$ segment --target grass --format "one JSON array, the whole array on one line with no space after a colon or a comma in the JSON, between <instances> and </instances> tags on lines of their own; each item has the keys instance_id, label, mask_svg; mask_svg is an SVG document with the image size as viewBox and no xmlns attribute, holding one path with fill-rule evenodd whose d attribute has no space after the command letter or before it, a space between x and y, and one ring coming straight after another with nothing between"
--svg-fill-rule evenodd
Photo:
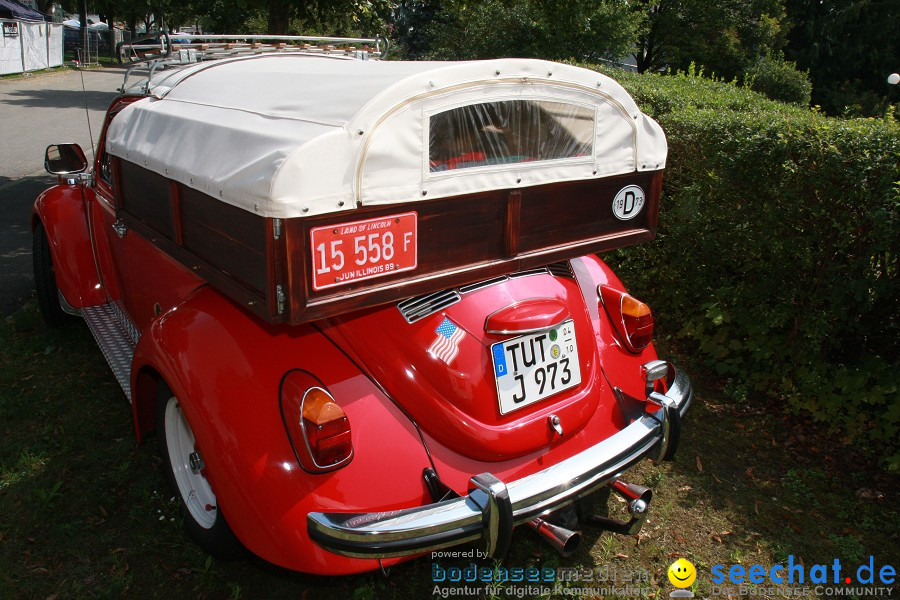
<instances>
[{"instance_id":1,"label":"grass","mask_svg":"<svg viewBox=\"0 0 900 600\"><path fill-rule=\"evenodd\" d=\"M64 72L69 68L65 63L62 65L34 71L13 73L0 75L0 81L12 80L31 77L39 75L43 75Z\"/></svg>"},{"instance_id":2,"label":"grass","mask_svg":"<svg viewBox=\"0 0 900 600\"><path fill-rule=\"evenodd\" d=\"M60 330L46 329L32 302L0 324L0 598L319 598L424 598L433 596L432 568L466 568L472 560L422 558L395 568L389 577L376 574L331 579L288 572L254 560L224 564L205 555L183 533L176 505L165 486L153 439L139 447L134 441L130 409L83 323ZM623 537L587 529L576 556L564 560L529 531L516 531L512 550L502 562L477 562L481 568L576 567L594 575L647 571L652 597L663 598L671 589L665 571L678 556L690 559L699 571L694 591L706 597L711 591L710 569L715 564L772 565L790 556L806 565L840 563L854 567L874 555L876 566L894 563L900 555L897 477L873 470L850 451L817 434L811 424L793 421L731 388L694 376L700 388L686 426L678 460L659 466L644 462L627 479L653 486L655 494L648 523L638 537ZM521 597L508 588L495 591L494 598ZM443 584L437 597L447 592L454 584ZM610 508L621 511L621 504L612 498Z\"/></svg>"}]
</instances>

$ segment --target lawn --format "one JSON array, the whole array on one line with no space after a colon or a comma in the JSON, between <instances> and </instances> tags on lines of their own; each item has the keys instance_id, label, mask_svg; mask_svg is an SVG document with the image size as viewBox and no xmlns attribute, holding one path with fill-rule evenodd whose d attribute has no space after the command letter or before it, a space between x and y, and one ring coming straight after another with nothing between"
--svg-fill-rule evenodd
<instances>
[{"instance_id":1,"label":"lawn","mask_svg":"<svg viewBox=\"0 0 900 600\"><path fill-rule=\"evenodd\" d=\"M135 443L129 406L82 322L58 331L45 328L32 301L0 325L0 598L320 598L422 598L445 595L462 584L433 583L434 571L468 568L472 560L423 557L395 568L387 577L379 573L352 577L324 578L288 572L252 559L236 563L223 563L205 556L183 533L176 506L164 484L154 438L140 446ZM900 563L900 520L897 477L874 469L873 464L807 423L797 421L713 378L693 373L697 391L676 462L656 466L646 462L627 479L653 487L655 494L648 522L639 536L625 538L585 528L581 546L573 558L563 559L530 531L516 531L512 552L501 562L476 564L499 569L575 567L594 576L594 587L616 567L620 586L623 573L646 573L651 597L663 597L672 590L665 571L678 556L691 560L698 572L694 590L699 597L711 595L713 565L764 565L785 564L789 556L807 569L839 559L848 575L873 555L875 566ZM569 597L562 589L545 596L540 585L506 584L495 597ZM570 589L587 586L585 582L568 582ZM620 510L621 503L612 499L611 510Z\"/></svg>"}]
</instances>

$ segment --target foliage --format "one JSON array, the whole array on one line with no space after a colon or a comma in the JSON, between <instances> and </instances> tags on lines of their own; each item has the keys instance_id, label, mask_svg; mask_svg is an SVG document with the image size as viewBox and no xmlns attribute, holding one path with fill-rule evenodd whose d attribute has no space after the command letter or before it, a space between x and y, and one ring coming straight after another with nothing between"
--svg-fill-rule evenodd
<instances>
[{"instance_id":1,"label":"foliage","mask_svg":"<svg viewBox=\"0 0 900 600\"><path fill-rule=\"evenodd\" d=\"M639 0L630 4L631 8L643 21L635 55L639 72L663 70L667 68L683 71L692 62L702 65L709 71L730 79L741 74L768 52L779 49L784 45L786 32L784 0L723 0L713 3L702 0Z\"/></svg>"},{"instance_id":2,"label":"foliage","mask_svg":"<svg viewBox=\"0 0 900 600\"><path fill-rule=\"evenodd\" d=\"M812 101L831 114L843 114L847 113L870 116L881 116L884 106L885 95L888 91L886 77L900 67L900 4L894 0L833 0L826 2L815 0L786 0L792 26L785 52L789 59L796 62L801 69L808 69L813 83Z\"/></svg>"},{"instance_id":3,"label":"foliage","mask_svg":"<svg viewBox=\"0 0 900 600\"><path fill-rule=\"evenodd\" d=\"M710 371L786 403L793 410L811 415L848 439L868 444L871 449L897 448L900 429L900 402L897 391L900 279L900 238L896 235L900 200L900 128L893 120L835 119L811 111L767 100L748 90L683 74L674 77L616 76L666 129L670 150L658 241L619 252L617 259L624 280L655 303L662 330L672 332Z\"/></svg>"},{"instance_id":4,"label":"foliage","mask_svg":"<svg viewBox=\"0 0 900 600\"><path fill-rule=\"evenodd\" d=\"M425 58L431 51L432 46L429 25L435 23L441 11L441 3L437 0L401 0L395 8L391 20L393 37L399 45L400 52L405 58L413 60Z\"/></svg>"},{"instance_id":5,"label":"foliage","mask_svg":"<svg viewBox=\"0 0 900 600\"><path fill-rule=\"evenodd\" d=\"M770 53L760 59L756 64L746 75L746 82L752 89L764 94L770 98L784 102L806 106L810 104L812 87L809 78L808 71L801 71L797 69L795 63L783 60L783 57L775 56Z\"/></svg>"},{"instance_id":6,"label":"foliage","mask_svg":"<svg viewBox=\"0 0 900 600\"><path fill-rule=\"evenodd\" d=\"M453 0L441 4L441 10L426 27L431 39L431 56L440 59L475 59L499 57L536 57L552 60L572 58L585 59L616 58L628 52L636 35L638 19L620 3L613 0L489 0L485 1Z\"/></svg>"}]
</instances>

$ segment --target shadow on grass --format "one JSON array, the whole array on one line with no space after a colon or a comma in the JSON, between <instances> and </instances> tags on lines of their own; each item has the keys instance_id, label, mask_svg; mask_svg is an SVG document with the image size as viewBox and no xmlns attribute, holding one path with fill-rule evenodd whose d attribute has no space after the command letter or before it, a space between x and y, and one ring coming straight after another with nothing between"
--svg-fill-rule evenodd
<instances>
[{"instance_id":1,"label":"shadow on grass","mask_svg":"<svg viewBox=\"0 0 900 600\"><path fill-rule=\"evenodd\" d=\"M36 197L48 187L55 183L55 177L41 175L4 182L0 181L0 197L2 197L2 210L0 210L0 317L5 316L22 306L31 295L33 290L32 259L31 251L32 243L30 223L32 207Z\"/></svg>"}]
</instances>

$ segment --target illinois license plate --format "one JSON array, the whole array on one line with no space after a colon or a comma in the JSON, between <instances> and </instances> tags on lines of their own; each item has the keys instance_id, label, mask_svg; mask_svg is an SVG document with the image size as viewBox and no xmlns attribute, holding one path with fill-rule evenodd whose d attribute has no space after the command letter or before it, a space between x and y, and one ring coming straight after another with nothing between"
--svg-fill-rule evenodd
<instances>
[{"instance_id":1,"label":"illinois license plate","mask_svg":"<svg viewBox=\"0 0 900 600\"><path fill-rule=\"evenodd\" d=\"M410 212L377 218L318 227L310 229L312 257L312 288L317 291L415 269L417 265L417 213Z\"/></svg>"},{"instance_id":2,"label":"illinois license plate","mask_svg":"<svg viewBox=\"0 0 900 600\"><path fill-rule=\"evenodd\" d=\"M492 355L501 414L506 414L576 386L582 382L573 322L569 320L552 329L499 342L491 346Z\"/></svg>"}]
</instances>

